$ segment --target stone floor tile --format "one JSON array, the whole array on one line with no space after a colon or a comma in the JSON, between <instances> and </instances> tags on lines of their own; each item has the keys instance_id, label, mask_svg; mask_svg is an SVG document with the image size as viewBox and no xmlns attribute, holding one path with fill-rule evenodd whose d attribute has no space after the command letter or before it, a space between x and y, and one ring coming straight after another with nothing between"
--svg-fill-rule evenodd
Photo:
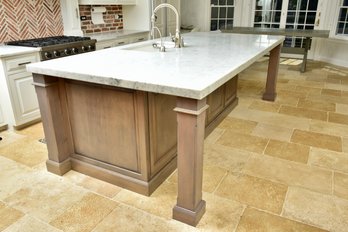
<instances>
[{"instance_id":1,"label":"stone floor tile","mask_svg":"<svg viewBox=\"0 0 348 232\"><path fill-rule=\"evenodd\" d=\"M321 94L324 95L337 96L341 96L341 90L339 89L340 90L334 89L322 89ZM338 85L339 87L337 88L340 88L340 85Z\"/></svg>"},{"instance_id":2,"label":"stone floor tile","mask_svg":"<svg viewBox=\"0 0 348 232\"><path fill-rule=\"evenodd\" d=\"M277 140L270 140L270 141L267 146L265 151L264 154L272 156L278 158L285 159L291 161L302 163L306 164L308 160L309 152L310 149L309 146L281 141Z\"/></svg>"},{"instance_id":3,"label":"stone floor tile","mask_svg":"<svg viewBox=\"0 0 348 232\"><path fill-rule=\"evenodd\" d=\"M290 96L300 98L306 98L307 94L308 94L307 92L299 91L294 91L283 89L278 91L277 92L277 96Z\"/></svg>"},{"instance_id":4,"label":"stone floor tile","mask_svg":"<svg viewBox=\"0 0 348 232\"><path fill-rule=\"evenodd\" d=\"M317 226L324 229L331 231L347 231L348 225L348 201L331 195L327 195L311 191L306 189L295 187L289 187L282 214L282 216L311 225Z\"/></svg>"},{"instance_id":5,"label":"stone floor tile","mask_svg":"<svg viewBox=\"0 0 348 232\"><path fill-rule=\"evenodd\" d=\"M295 107L282 105L279 111L280 114L291 115L291 116L302 117L311 119L315 119L320 120L327 121L327 112L323 111L315 110L312 109Z\"/></svg>"},{"instance_id":6,"label":"stone floor tile","mask_svg":"<svg viewBox=\"0 0 348 232\"><path fill-rule=\"evenodd\" d=\"M4 205L6 204L0 201L0 231L2 231L9 226L14 223L22 217L24 216L24 213L11 207Z\"/></svg>"},{"instance_id":7,"label":"stone floor tile","mask_svg":"<svg viewBox=\"0 0 348 232\"><path fill-rule=\"evenodd\" d=\"M273 182L268 180L246 175L236 176L229 173L221 183L215 193L218 196L234 200L250 206L278 214L281 212L283 204L287 190L287 186L282 184Z\"/></svg>"},{"instance_id":8,"label":"stone floor tile","mask_svg":"<svg viewBox=\"0 0 348 232\"><path fill-rule=\"evenodd\" d=\"M0 148L6 147L8 145L12 143L20 140L26 137L26 136L18 134L12 131L2 131L4 132L0 132L0 137L3 139L0 142Z\"/></svg>"},{"instance_id":9,"label":"stone floor tile","mask_svg":"<svg viewBox=\"0 0 348 232\"><path fill-rule=\"evenodd\" d=\"M218 128L216 128L205 138L204 143L204 144L211 143L215 143L218 138L223 134L225 130L223 129L221 129L217 127Z\"/></svg>"},{"instance_id":10,"label":"stone floor tile","mask_svg":"<svg viewBox=\"0 0 348 232\"><path fill-rule=\"evenodd\" d=\"M282 105L284 105L295 106L293 107L297 106L299 99L298 97L292 96L277 96L276 101L275 99L275 103Z\"/></svg>"},{"instance_id":11,"label":"stone floor tile","mask_svg":"<svg viewBox=\"0 0 348 232\"><path fill-rule=\"evenodd\" d=\"M6 146L0 147L0 155L25 165L29 167L32 167L46 161L48 156L47 148L46 145L30 138L24 138L22 139L17 141L9 144Z\"/></svg>"},{"instance_id":12,"label":"stone floor tile","mask_svg":"<svg viewBox=\"0 0 348 232\"><path fill-rule=\"evenodd\" d=\"M348 104L348 97L343 97L327 95L320 95L320 96L312 94L309 94L307 97L308 100L318 101L322 101L336 103L344 104Z\"/></svg>"},{"instance_id":13,"label":"stone floor tile","mask_svg":"<svg viewBox=\"0 0 348 232\"><path fill-rule=\"evenodd\" d=\"M27 215L23 217L15 223L10 226L3 231L4 232L24 232L22 231L29 232L62 232L62 230L60 230L48 224L38 220L34 218Z\"/></svg>"},{"instance_id":14,"label":"stone floor tile","mask_svg":"<svg viewBox=\"0 0 348 232\"><path fill-rule=\"evenodd\" d=\"M73 204L57 217L50 221L50 225L67 232L72 231L90 231L108 215L117 207L118 203L116 202L98 195L90 193L88 193L79 201Z\"/></svg>"},{"instance_id":15,"label":"stone floor tile","mask_svg":"<svg viewBox=\"0 0 348 232\"><path fill-rule=\"evenodd\" d=\"M337 123L326 122L318 120L312 120L310 124L310 131L315 132L331 135L340 136L344 137L344 136L348 137L348 125L337 124Z\"/></svg>"},{"instance_id":16,"label":"stone floor tile","mask_svg":"<svg viewBox=\"0 0 348 232\"><path fill-rule=\"evenodd\" d=\"M348 104L343 104L337 103L336 106L336 113L342 114L346 114L347 116L348 112Z\"/></svg>"},{"instance_id":17,"label":"stone floor tile","mask_svg":"<svg viewBox=\"0 0 348 232\"><path fill-rule=\"evenodd\" d=\"M203 168L203 184L202 188L204 192L211 193L215 192L214 191L218 186L221 181L226 175L228 172L228 170L216 166L204 165ZM175 171L175 173L168 178L168 181L172 183L177 183L177 171Z\"/></svg>"},{"instance_id":18,"label":"stone floor tile","mask_svg":"<svg viewBox=\"0 0 348 232\"><path fill-rule=\"evenodd\" d=\"M310 94L315 94L320 95L321 93L321 88L316 88L305 86L301 86L297 85L296 87L296 91L302 92L306 92Z\"/></svg>"},{"instance_id":19,"label":"stone floor tile","mask_svg":"<svg viewBox=\"0 0 348 232\"><path fill-rule=\"evenodd\" d=\"M67 183L54 176L50 177L49 175L40 177L37 175L31 175L31 185L22 186L18 191L12 194L3 200L10 206L39 219L47 222L58 216L73 204L79 201L87 193L81 188Z\"/></svg>"},{"instance_id":20,"label":"stone floor tile","mask_svg":"<svg viewBox=\"0 0 348 232\"><path fill-rule=\"evenodd\" d=\"M211 194L203 194L203 199L207 201L206 208L206 212L197 226L197 229L204 231L217 231L222 232L226 231L227 232L234 231L237 226L241 216L245 208L244 205L236 201L230 200Z\"/></svg>"},{"instance_id":21,"label":"stone floor tile","mask_svg":"<svg viewBox=\"0 0 348 232\"><path fill-rule=\"evenodd\" d=\"M314 110L325 111L333 111L333 113L336 109L336 105L335 103L320 101L315 101L304 99L300 99L298 105L299 108L314 109Z\"/></svg>"},{"instance_id":22,"label":"stone floor tile","mask_svg":"<svg viewBox=\"0 0 348 232\"><path fill-rule=\"evenodd\" d=\"M337 152L331 151L315 148L311 148L309 157L308 164L324 168L338 171L346 173L348 173L348 153Z\"/></svg>"},{"instance_id":23,"label":"stone floor tile","mask_svg":"<svg viewBox=\"0 0 348 232\"><path fill-rule=\"evenodd\" d=\"M293 129L289 129L289 128L272 125L269 124L259 123L254 129L252 132L252 135L265 138L272 139L276 139L284 141L290 141L293 131Z\"/></svg>"},{"instance_id":24,"label":"stone floor tile","mask_svg":"<svg viewBox=\"0 0 348 232\"><path fill-rule=\"evenodd\" d=\"M123 189L117 186L88 176L72 170L65 174L63 178L69 181L93 192L97 193L101 195L110 198L112 198Z\"/></svg>"},{"instance_id":25,"label":"stone floor tile","mask_svg":"<svg viewBox=\"0 0 348 232\"><path fill-rule=\"evenodd\" d=\"M342 124L348 125L348 115L346 114L342 114L331 112L329 112L329 114L328 121L330 122Z\"/></svg>"},{"instance_id":26,"label":"stone floor tile","mask_svg":"<svg viewBox=\"0 0 348 232\"><path fill-rule=\"evenodd\" d=\"M289 84L295 84L299 86L315 88L322 88L326 85L322 82L312 81L297 79L299 78L296 79L296 76L298 76L298 74L295 74L295 78L289 81Z\"/></svg>"},{"instance_id":27,"label":"stone floor tile","mask_svg":"<svg viewBox=\"0 0 348 232\"><path fill-rule=\"evenodd\" d=\"M0 200L4 199L10 195L17 191L21 188L26 184L30 183L31 184L32 179L30 178L31 174L31 170L28 167L15 162L15 161L8 159L4 157L0 156L0 181L1 185L0 190Z\"/></svg>"},{"instance_id":28,"label":"stone floor tile","mask_svg":"<svg viewBox=\"0 0 348 232\"><path fill-rule=\"evenodd\" d=\"M334 195L348 200L348 174L346 174L335 172L334 175L334 192L333 190Z\"/></svg>"},{"instance_id":29,"label":"stone floor tile","mask_svg":"<svg viewBox=\"0 0 348 232\"><path fill-rule=\"evenodd\" d=\"M37 140L45 138L43 127L42 123L40 122L23 129L19 130L16 131L17 134L25 135L32 138Z\"/></svg>"},{"instance_id":30,"label":"stone floor tile","mask_svg":"<svg viewBox=\"0 0 348 232\"><path fill-rule=\"evenodd\" d=\"M118 202L122 202L123 203L131 206L137 208L166 219L172 219L172 209L176 203L177 197L177 184L172 182L163 182L156 190L153 194L149 197L132 192L124 189L117 194L113 199Z\"/></svg>"},{"instance_id":31,"label":"stone floor tile","mask_svg":"<svg viewBox=\"0 0 348 232\"><path fill-rule=\"evenodd\" d=\"M155 216L145 212L131 207L123 204L120 204L95 227L91 232L104 232L108 231L127 232L164 232L162 231L171 232L177 232L179 231L192 232L200 231L196 228L174 220L166 220Z\"/></svg>"},{"instance_id":32,"label":"stone floor tile","mask_svg":"<svg viewBox=\"0 0 348 232\"><path fill-rule=\"evenodd\" d=\"M248 107L251 109L264 111L273 112L278 112L279 108L280 108L280 104L271 102L263 101L253 101L253 103Z\"/></svg>"},{"instance_id":33,"label":"stone floor tile","mask_svg":"<svg viewBox=\"0 0 348 232\"><path fill-rule=\"evenodd\" d=\"M285 184L289 186L298 186L306 188L323 193L331 194L332 190L332 172L330 171L315 167L312 167L304 164L298 163L263 155L252 155L251 157L243 169L243 173L254 176Z\"/></svg>"},{"instance_id":34,"label":"stone floor tile","mask_svg":"<svg viewBox=\"0 0 348 232\"><path fill-rule=\"evenodd\" d=\"M250 152L245 151L224 146L217 144L205 144L204 151L204 165L208 165L221 167L221 168L229 170L230 172L237 173L241 172L241 171L246 163L250 157Z\"/></svg>"},{"instance_id":35,"label":"stone floor tile","mask_svg":"<svg viewBox=\"0 0 348 232\"><path fill-rule=\"evenodd\" d=\"M348 153L348 137L343 137L342 140L342 148L343 152Z\"/></svg>"},{"instance_id":36,"label":"stone floor tile","mask_svg":"<svg viewBox=\"0 0 348 232\"><path fill-rule=\"evenodd\" d=\"M342 151L342 141L341 137L324 134L320 133L305 131L295 129L293 134L291 138L291 142L298 143L310 146L326 149L336 151Z\"/></svg>"},{"instance_id":37,"label":"stone floor tile","mask_svg":"<svg viewBox=\"0 0 348 232\"><path fill-rule=\"evenodd\" d=\"M264 150L268 142L268 139L263 138L255 136L239 133L235 133L232 131L226 130L224 134L218 139L216 143L222 145L245 150L258 153L263 153Z\"/></svg>"},{"instance_id":38,"label":"stone floor tile","mask_svg":"<svg viewBox=\"0 0 348 232\"><path fill-rule=\"evenodd\" d=\"M247 134L250 134L257 124L257 122L246 120L241 119L232 117L227 117L219 124L218 128L220 128L226 130L230 130L236 132Z\"/></svg>"},{"instance_id":39,"label":"stone floor tile","mask_svg":"<svg viewBox=\"0 0 348 232\"><path fill-rule=\"evenodd\" d=\"M327 230L325 230L298 222L282 217L265 212L252 208L248 207L245 211L240 221L236 232L243 232L276 231L299 232L323 232Z\"/></svg>"}]
</instances>

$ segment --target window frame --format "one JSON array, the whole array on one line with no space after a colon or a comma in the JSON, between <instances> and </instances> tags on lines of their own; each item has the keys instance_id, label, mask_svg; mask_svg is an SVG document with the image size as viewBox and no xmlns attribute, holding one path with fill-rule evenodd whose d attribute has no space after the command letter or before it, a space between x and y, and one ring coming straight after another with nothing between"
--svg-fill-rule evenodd
<instances>
[{"instance_id":1,"label":"window frame","mask_svg":"<svg viewBox=\"0 0 348 232\"><path fill-rule=\"evenodd\" d=\"M337 30L339 19L340 10L343 5L344 0L337 0L335 6L335 11L331 28L330 29L330 38L331 38L337 39L344 40L348 41L348 34L337 34Z\"/></svg>"}]
</instances>

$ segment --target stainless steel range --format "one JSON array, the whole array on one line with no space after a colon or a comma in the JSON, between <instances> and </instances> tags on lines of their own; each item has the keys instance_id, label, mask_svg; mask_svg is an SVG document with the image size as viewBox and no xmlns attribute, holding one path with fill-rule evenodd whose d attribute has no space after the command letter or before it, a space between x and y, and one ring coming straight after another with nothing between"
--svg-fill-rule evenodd
<instances>
[{"instance_id":1,"label":"stainless steel range","mask_svg":"<svg viewBox=\"0 0 348 232\"><path fill-rule=\"evenodd\" d=\"M96 48L96 40L89 37L69 36L55 36L53 37L48 37L33 39L6 42L7 45L23 46L32 47L40 47L40 55L41 61L53 59L82 53L94 51Z\"/></svg>"}]
</instances>

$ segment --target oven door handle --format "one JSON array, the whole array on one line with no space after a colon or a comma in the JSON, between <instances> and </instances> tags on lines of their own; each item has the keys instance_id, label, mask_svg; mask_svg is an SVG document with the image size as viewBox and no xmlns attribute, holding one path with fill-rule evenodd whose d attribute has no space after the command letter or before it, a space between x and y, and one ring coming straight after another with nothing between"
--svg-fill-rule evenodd
<instances>
[{"instance_id":1,"label":"oven door handle","mask_svg":"<svg viewBox=\"0 0 348 232\"><path fill-rule=\"evenodd\" d=\"M27 62L19 63L18 66L21 66L26 65L31 63L31 61L29 61Z\"/></svg>"}]
</instances>

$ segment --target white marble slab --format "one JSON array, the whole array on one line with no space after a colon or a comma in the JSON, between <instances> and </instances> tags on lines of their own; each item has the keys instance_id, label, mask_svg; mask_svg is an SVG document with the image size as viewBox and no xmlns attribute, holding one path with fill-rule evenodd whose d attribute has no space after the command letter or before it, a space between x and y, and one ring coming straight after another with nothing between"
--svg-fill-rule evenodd
<instances>
[{"instance_id":1,"label":"white marble slab","mask_svg":"<svg viewBox=\"0 0 348 232\"><path fill-rule=\"evenodd\" d=\"M186 47L168 49L165 53L133 50L128 49L147 45L151 46L154 41L149 41L82 54L28 65L27 70L31 72L77 80L146 91L173 95L197 99L202 99L223 84L267 53L272 49L283 42L284 36L253 35L210 32L194 32L183 35Z\"/></svg>"},{"instance_id":2,"label":"white marble slab","mask_svg":"<svg viewBox=\"0 0 348 232\"><path fill-rule=\"evenodd\" d=\"M36 52L40 50L40 48L25 47L21 46L4 45L0 45L0 58L8 57L10 56L19 55Z\"/></svg>"},{"instance_id":3,"label":"white marble slab","mask_svg":"<svg viewBox=\"0 0 348 232\"><path fill-rule=\"evenodd\" d=\"M148 32L150 31L132 30L119 30L115 32L107 32L88 34L83 35L92 38L90 39L95 39L98 41L103 41L115 39L123 38L125 37L139 34Z\"/></svg>"}]
</instances>

